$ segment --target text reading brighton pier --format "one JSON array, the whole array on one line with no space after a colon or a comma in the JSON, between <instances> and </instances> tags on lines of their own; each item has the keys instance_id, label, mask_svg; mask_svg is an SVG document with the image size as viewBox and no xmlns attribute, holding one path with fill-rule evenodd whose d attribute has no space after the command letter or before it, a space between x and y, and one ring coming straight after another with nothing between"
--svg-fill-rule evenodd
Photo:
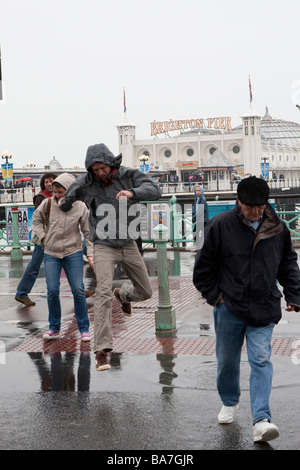
<instances>
[{"instance_id":1,"label":"text reading brighton pier","mask_svg":"<svg viewBox=\"0 0 300 470\"><path fill-rule=\"evenodd\" d=\"M151 122L151 136L172 131L189 129L200 129L204 128L211 129L211 128L227 130L232 130L231 123L231 117L213 117L215 118L201 119L173 120L157 122Z\"/></svg>"}]
</instances>

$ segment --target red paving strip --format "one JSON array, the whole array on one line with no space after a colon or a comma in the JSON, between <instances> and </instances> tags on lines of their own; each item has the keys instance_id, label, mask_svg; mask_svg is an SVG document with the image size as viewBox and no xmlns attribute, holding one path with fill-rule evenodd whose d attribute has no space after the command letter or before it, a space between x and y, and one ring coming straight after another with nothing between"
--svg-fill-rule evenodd
<instances>
[{"instance_id":1,"label":"red paving strip","mask_svg":"<svg viewBox=\"0 0 300 470\"><path fill-rule=\"evenodd\" d=\"M124 316L118 302L113 299L113 309L112 322L114 341L114 353L120 353L125 352L143 354L161 354L211 356L215 354L215 338L211 336L206 336L192 337L180 337L158 338L155 334L155 312L158 303L157 282L152 281L153 293L152 298L144 302L134 304L133 315L129 318ZM61 330L61 338L49 341L43 341L42 333L33 336L12 350L12 352L42 352L47 353L66 352L93 351L94 341L93 343L94 323L93 309L89 310L91 341L87 343L81 342L75 316L71 321L63 322ZM199 294L195 289L190 279L172 279L170 282L171 302L174 308L178 310L199 299ZM272 343L272 354L278 356L291 356L294 351L292 347L293 340L288 338L273 338ZM146 334L149 335L153 334L153 337L142 337ZM242 351L246 353L245 346Z\"/></svg>"},{"instance_id":2,"label":"red paving strip","mask_svg":"<svg viewBox=\"0 0 300 470\"><path fill-rule=\"evenodd\" d=\"M134 325L134 318L126 319L127 323L127 329L118 329L116 335L114 330L114 353L128 352L142 354L157 354L190 355L210 356L215 354L215 338L206 336L191 338L142 338L138 335L146 331L141 328L142 324L148 328L149 324L149 316L151 319L150 324L154 331L155 327L152 313L143 313L138 315L146 318L138 325ZM32 337L17 347L13 349L13 352L39 352L50 353L63 352L93 351L93 325L91 320L91 330L92 340L88 343L81 343L75 317L72 322L63 324L61 331L61 338L50 341L44 341L41 334ZM293 339L283 338L276 338L272 340L272 356L291 356L294 350L292 346ZM246 352L245 346L242 352Z\"/></svg>"}]
</instances>

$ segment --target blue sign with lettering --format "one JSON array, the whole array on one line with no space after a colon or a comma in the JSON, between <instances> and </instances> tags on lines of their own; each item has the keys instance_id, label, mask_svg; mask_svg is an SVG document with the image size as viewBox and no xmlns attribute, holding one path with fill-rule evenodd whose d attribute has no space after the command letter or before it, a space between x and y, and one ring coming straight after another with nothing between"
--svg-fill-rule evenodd
<instances>
[{"instance_id":1,"label":"blue sign with lettering","mask_svg":"<svg viewBox=\"0 0 300 470\"><path fill-rule=\"evenodd\" d=\"M263 177L264 178L268 178L269 174L269 162L265 162L261 163L261 173Z\"/></svg>"},{"instance_id":2,"label":"blue sign with lettering","mask_svg":"<svg viewBox=\"0 0 300 470\"><path fill-rule=\"evenodd\" d=\"M149 174L149 164L140 164L140 171L147 174L148 172Z\"/></svg>"}]
</instances>

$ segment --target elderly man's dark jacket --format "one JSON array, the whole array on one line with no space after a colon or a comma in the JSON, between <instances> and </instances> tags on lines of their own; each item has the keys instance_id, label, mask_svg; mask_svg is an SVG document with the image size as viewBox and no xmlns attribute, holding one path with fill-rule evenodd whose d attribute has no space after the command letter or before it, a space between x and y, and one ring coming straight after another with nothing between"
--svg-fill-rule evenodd
<instances>
[{"instance_id":1,"label":"elderly man's dark jacket","mask_svg":"<svg viewBox=\"0 0 300 470\"><path fill-rule=\"evenodd\" d=\"M228 309L240 319L253 326L264 326L273 322L277 324L281 317L281 300L282 294L277 285L277 280L283 288L283 294L287 303L300 306L300 276L296 253L292 245L289 230L283 221L279 219L271 206L267 203L262 222L257 231L252 228L244 217L237 203L235 208L215 216L206 227L203 247L197 254L195 262L193 278L194 285L202 294L209 304L215 305L222 296Z\"/></svg>"}]
</instances>

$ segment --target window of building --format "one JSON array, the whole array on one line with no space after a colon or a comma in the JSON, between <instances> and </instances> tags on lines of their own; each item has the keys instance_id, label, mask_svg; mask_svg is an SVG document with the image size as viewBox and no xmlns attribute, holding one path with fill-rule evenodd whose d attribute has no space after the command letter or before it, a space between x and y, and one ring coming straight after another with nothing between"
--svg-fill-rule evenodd
<instances>
[{"instance_id":1,"label":"window of building","mask_svg":"<svg viewBox=\"0 0 300 470\"><path fill-rule=\"evenodd\" d=\"M209 153L212 155L216 150L216 148L215 147L211 147L209 150Z\"/></svg>"},{"instance_id":2,"label":"window of building","mask_svg":"<svg viewBox=\"0 0 300 470\"><path fill-rule=\"evenodd\" d=\"M192 148L188 148L186 152L186 154L190 157L194 155L194 150Z\"/></svg>"},{"instance_id":3,"label":"window of building","mask_svg":"<svg viewBox=\"0 0 300 470\"><path fill-rule=\"evenodd\" d=\"M164 155L166 158L170 158L172 154L170 150L168 148L166 151L165 149Z\"/></svg>"},{"instance_id":4,"label":"window of building","mask_svg":"<svg viewBox=\"0 0 300 470\"><path fill-rule=\"evenodd\" d=\"M240 147L237 145L235 145L232 150L233 150L233 153L238 154L240 151Z\"/></svg>"}]
</instances>

